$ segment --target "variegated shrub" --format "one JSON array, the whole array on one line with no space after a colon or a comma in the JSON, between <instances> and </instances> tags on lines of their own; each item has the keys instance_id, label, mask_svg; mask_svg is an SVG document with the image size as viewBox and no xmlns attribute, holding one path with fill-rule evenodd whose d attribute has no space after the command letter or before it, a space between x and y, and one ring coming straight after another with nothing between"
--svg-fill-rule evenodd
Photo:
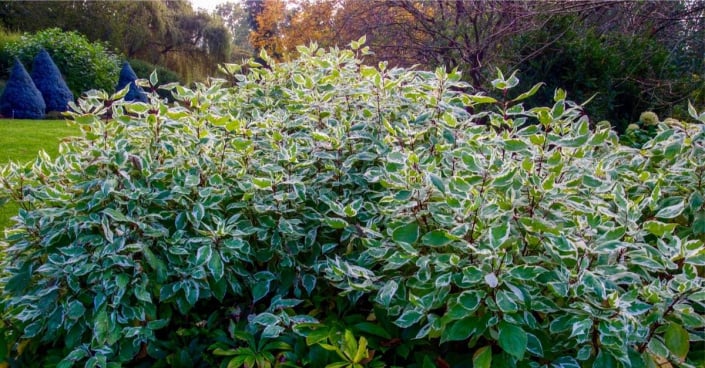
<instances>
[{"instance_id":1,"label":"variegated shrub","mask_svg":"<svg viewBox=\"0 0 705 368\"><path fill-rule=\"evenodd\" d=\"M2 169L2 194L22 207L5 241L3 291L5 357L20 365L150 366L467 367L651 367L664 360L686 367L703 365L705 247L705 116L691 109L694 122L659 123L656 136L638 149L622 146L608 124L595 124L559 89L553 106L529 108L525 103L540 86L520 95L512 90L519 79L498 74L495 94L476 93L456 72L431 72L364 65L360 60L368 50L355 43L349 51L300 47L301 59L281 64L262 56L269 65L224 65L229 77L188 88L171 84L176 103L168 104L152 92L149 103L130 103L98 91L79 101L70 117L83 128L84 135L64 144L56 160L43 155L28 165L11 164ZM158 81L141 81L147 91Z\"/></svg>"}]
</instances>

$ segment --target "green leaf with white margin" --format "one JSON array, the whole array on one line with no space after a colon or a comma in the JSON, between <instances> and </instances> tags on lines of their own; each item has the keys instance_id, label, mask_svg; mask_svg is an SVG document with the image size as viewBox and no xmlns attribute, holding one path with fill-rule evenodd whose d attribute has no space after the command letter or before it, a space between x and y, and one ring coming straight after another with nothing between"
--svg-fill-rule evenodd
<instances>
[{"instance_id":1,"label":"green leaf with white margin","mask_svg":"<svg viewBox=\"0 0 705 368\"><path fill-rule=\"evenodd\" d=\"M224 266L220 255L217 251L213 254L212 254L207 264L207 266L213 277L217 281L221 279L224 275Z\"/></svg>"},{"instance_id":2,"label":"green leaf with white margin","mask_svg":"<svg viewBox=\"0 0 705 368\"><path fill-rule=\"evenodd\" d=\"M504 351L520 360L523 359L524 353L527 351L528 339L527 333L520 327L503 321L499 323L498 330L498 342L500 346Z\"/></svg>"},{"instance_id":3,"label":"green leaf with white margin","mask_svg":"<svg viewBox=\"0 0 705 368\"><path fill-rule=\"evenodd\" d=\"M415 309L406 310L397 320L393 323L402 328L406 328L411 326L418 322L422 319L425 314L420 311Z\"/></svg>"},{"instance_id":4,"label":"green leaf with white margin","mask_svg":"<svg viewBox=\"0 0 705 368\"><path fill-rule=\"evenodd\" d=\"M593 364L594 367L607 368L617 368L617 362L615 358L610 354L603 349L600 349L597 355Z\"/></svg>"},{"instance_id":5,"label":"green leaf with white margin","mask_svg":"<svg viewBox=\"0 0 705 368\"><path fill-rule=\"evenodd\" d=\"M209 262L212 256L212 249L210 245L204 245L200 247L197 250L195 266L201 266Z\"/></svg>"},{"instance_id":6,"label":"green leaf with white margin","mask_svg":"<svg viewBox=\"0 0 705 368\"><path fill-rule=\"evenodd\" d=\"M386 307L389 307L390 303L398 288L397 282L393 280L390 280L379 290L377 295L377 299L380 303Z\"/></svg>"},{"instance_id":7,"label":"green leaf with white margin","mask_svg":"<svg viewBox=\"0 0 705 368\"><path fill-rule=\"evenodd\" d=\"M650 233L656 236L660 237L668 233L672 233L676 228L677 224L673 223L665 223L658 221L651 220L644 223L643 228Z\"/></svg>"},{"instance_id":8,"label":"green leaf with white margin","mask_svg":"<svg viewBox=\"0 0 705 368\"><path fill-rule=\"evenodd\" d=\"M491 346L485 346L475 351L473 355L473 363L472 368L491 368L492 356Z\"/></svg>"},{"instance_id":9,"label":"green leaf with white margin","mask_svg":"<svg viewBox=\"0 0 705 368\"><path fill-rule=\"evenodd\" d=\"M186 300L190 306L194 306L199 298L200 290L199 286L194 282L187 282L183 284L183 289L185 293Z\"/></svg>"},{"instance_id":10,"label":"green leaf with white margin","mask_svg":"<svg viewBox=\"0 0 705 368\"><path fill-rule=\"evenodd\" d=\"M271 190L272 182L270 179L264 178L252 178L252 182L255 186L257 189L270 190Z\"/></svg>"},{"instance_id":11,"label":"green leaf with white margin","mask_svg":"<svg viewBox=\"0 0 705 368\"><path fill-rule=\"evenodd\" d=\"M552 362L551 363L550 367L553 368L581 368L579 363L572 357L568 357L564 356L557 359Z\"/></svg>"},{"instance_id":12,"label":"green leaf with white margin","mask_svg":"<svg viewBox=\"0 0 705 368\"><path fill-rule=\"evenodd\" d=\"M446 191L444 180L439 176L432 173L428 175L432 183L440 192L445 193Z\"/></svg>"},{"instance_id":13,"label":"green leaf with white margin","mask_svg":"<svg viewBox=\"0 0 705 368\"><path fill-rule=\"evenodd\" d=\"M457 238L450 234L444 230L434 230L427 233L421 238L421 244L434 247L439 247L447 245L457 239Z\"/></svg>"},{"instance_id":14,"label":"green leaf with white margin","mask_svg":"<svg viewBox=\"0 0 705 368\"><path fill-rule=\"evenodd\" d=\"M512 152L516 152L521 151L527 148L528 146L524 141L517 139L509 139L504 142L504 146L507 151Z\"/></svg>"},{"instance_id":15,"label":"green leaf with white margin","mask_svg":"<svg viewBox=\"0 0 705 368\"><path fill-rule=\"evenodd\" d=\"M328 226L334 229L342 229L348 226L348 222L346 220L339 218L325 218L324 221Z\"/></svg>"},{"instance_id":16,"label":"green leaf with white margin","mask_svg":"<svg viewBox=\"0 0 705 368\"><path fill-rule=\"evenodd\" d=\"M483 294L476 290L471 291L463 291L457 298L457 303L470 312L474 311L479 307Z\"/></svg>"},{"instance_id":17,"label":"green leaf with white margin","mask_svg":"<svg viewBox=\"0 0 705 368\"><path fill-rule=\"evenodd\" d=\"M418 240L419 236L419 225L415 222L414 222L398 227L393 231L392 236L393 240L401 243L414 244Z\"/></svg>"},{"instance_id":18,"label":"green leaf with white margin","mask_svg":"<svg viewBox=\"0 0 705 368\"><path fill-rule=\"evenodd\" d=\"M665 218L669 219L674 218L678 216L683 212L685 205L683 199L677 203L673 205L663 208L657 212L656 217L661 218Z\"/></svg>"},{"instance_id":19,"label":"green leaf with white margin","mask_svg":"<svg viewBox=\"0 0 705 368\"><path fill-rule=\"evenodd\" d=\"M666 328L664 335L664 339L666 346L672 354L682 360L687 356L690 349L690 340L689 333L681 325L674 323L670 323Z\"/></svg>"},{"instance_id":20,"label":"green leaf with white margin","mask_svg":"<svg viewBox=\"0 0 705 368\"><path fill-rule=\"evenodd\" d=\"M490 233L490 244L492 248L497 249L509 238L510 232L510 226L508 222L501 225L492 227Z\"/></svg>"}]
</instances>

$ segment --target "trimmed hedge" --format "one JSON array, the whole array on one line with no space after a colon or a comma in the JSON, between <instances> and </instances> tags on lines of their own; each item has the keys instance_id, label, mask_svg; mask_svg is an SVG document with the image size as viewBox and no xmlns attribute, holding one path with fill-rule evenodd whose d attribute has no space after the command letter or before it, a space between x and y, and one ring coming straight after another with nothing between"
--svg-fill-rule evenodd
<instances>
[{"instance_id":1,"label":"trimmed hedge","mask_svg":"<svg viewBox=\"0 0 705 368\"><path fill-rule=\"evenodd\" d=\"M26 119L40 119L44 117L46 106L41 93L34 84L30 76L20 61L16 59L10 75L0 100L0 114L7 118Z\"/></svg>"},{"instance_id":2,"label":"trimmed hedge","mask_svg":"<svg viewBox=\"0 0 705 368\"><path fill-rule=\"evenodd\" d=\"M49 54L46 50L42 49L34 60L31 73L31 77L35 85L42 95L46 106L46 112L57 111L62 112L67 110L68 104L75 98L62 77L61 73Z\"/></svg>"},{"instance_id":3,"label":"trimmed hedge","mask_svg":"<svg viewBox=\"0 0 705 368\"><path fill-rule=\"evenodd\" d=\"M147 97L145 93L141 87L135 84L135 80L138 79L137 76L130 66L129 62L125 61L120 72L119 80L116 89L118 91L124 88L129 85L129 89L128 93L124 96L125 101L132 101L147 102Z\"/></svg>"}]
</instances>

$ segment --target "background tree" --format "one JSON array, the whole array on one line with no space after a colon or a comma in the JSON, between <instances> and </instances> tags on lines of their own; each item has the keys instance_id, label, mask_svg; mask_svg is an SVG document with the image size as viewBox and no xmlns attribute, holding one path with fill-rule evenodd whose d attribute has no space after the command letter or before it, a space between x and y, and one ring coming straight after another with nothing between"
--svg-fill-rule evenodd
<instances>
[{"instance_id":1,"label":"background tree","mask_svg":"<svg viewBox=\"0 0 705 368\"><path fill-rule=\"evenodd\" d=\"M14 65L10 74L10 77L0 98L0 114L7 118L28 119L40 119L44 117L46 106L42 96L19 59L15 59Z\"/></svg>"},{"instance_id":2,"label":"background tree","mask_svg":"<svg viewBox=\"0 0 705 368\"><path fill-rule=\"evenodd\" d=\"M62 77L61 72L55 64L47 51L42 49L35 58L32 65L31 77L35 85L42 95L46 106L46 112L56 111L61 112L66 111L69 102L73 101L73 95Z\"/></svg>"},{"instance_id":3,"label":"background tree","mask_svg":"<svg viewBox=\"0 0 705 368\"><path fill-rule=\"evenodd\" d=\"M230 59L236 61L247 58L253 55L254 49L249 42L250 26L246 9L242 3L229 1L229 2L219 4L216 6L215 15L221 18L225 26L229 31L232 37L231 52Z\"/></svg>"},{"instance_id":4,"label":"background tree","mask_svg":"<svg viewBox=\"0 0 705 368\"><path fill-rule=\"evenodd\" d=\"M248 13L254 25L250 33L249 40L254 49L259 50L265 49L269 54L276 59L281 59L293 45L285 45L282 35L284 34L288 19L285 0L262 0L258 2L252 1L246 2L248 9Z\"/></svg>"},{"instance_id":5,"label":"background tree","mask_svg":"<svg viewBox=\"0 0 705 368\"><path fill-rule=\"evenodd\" d=\"M552 87L564 87L571 91L576 100L584 101L599 93L587 110L596 120L609 119L620 131L648 108L664 114L686 114L684 101L704 99L703 59L704 47L704 1L644 2L582 1L567 2L559 1L531 2L444 0L426 2L413 0L377 0L367 1L341 0L297 1L288 6L288 13L277 9L273 0L257 3L257 29L251 40L257 47L272 51L278 57L294 53L297 44L315 41L324 46L344 45L364 35L374 54L367 57L366 62L372 64L385 59L395 66L419 65L425 68L440 66L459 69L475 88L488 91L497 67L504 70L521 70L526 88L543 80L550 86L539 97L547 104L552 98Z\"/></svg>"},{"instance_id":6,"label":"background tree","mask_svg":"<svg viewBox=\"0 0 705 368\"><path fill-rule=\"evenodd\" d=\"M126 101L130 101L147 102L147 97L145 93L140 86L136 86L135 80L138 79L135 73L128 62L124 62L120 73L120 77L116 89L117 91L121 90L129 85L129 90L124 98Z\"/></svg>"}]
</instances>

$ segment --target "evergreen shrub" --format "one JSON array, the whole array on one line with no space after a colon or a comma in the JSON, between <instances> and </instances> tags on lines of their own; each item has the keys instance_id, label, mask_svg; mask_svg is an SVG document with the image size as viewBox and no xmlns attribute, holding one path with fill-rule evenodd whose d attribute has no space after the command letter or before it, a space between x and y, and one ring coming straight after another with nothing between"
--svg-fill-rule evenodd
<instances>
[{"instance_id":1,"label":"evergreen shrub","mask_svg":"<svg viewBox=\"0 0 705 368\"><path fill-rule=\"evenodd\" d=\"M46 113L54 111L61 112L66 111L69 102L73 101L73 95L64 80L59 70L46 50L41 50L34 60L31 73L31 77L35 85L42 95L46 106Z\"/></svg>"},{"instance_id":2,"label":"evergreen shrub","mask_svg":"<svg viewBox=\"0 0 705 368\"><path fill-rule=\"evenodd\" d=\"M176 104L152 97L147 105L96 92L79 101L71 115L86 135L63 145L56 161L43 155L27 166L10 165L1 169L0 193L22 206L6 240L2 299L7 347L15 365L30 366L283 367L651 367L664 360L685 367L703 366L705 234L705 115L690 111L697 123L657 124L658 133L638 150L621 145L608 123L594 126L563 90L556 91L549 106L528 107L525 102L537 89L513 94L518 78L499 74L492 84L506 100L474 93L456 71L420 71L363 65L359 40L350 50L299 48L301 59L281 64L261 54L268 67L225 65L229 81L213 79L190 88L171 84Z\"/></svg>"},{"instance_id":3,"label":"evergreen shrub","mask_svg":"<svg viewBox=\"0 0 705 368\"><path fill-rule=\"evenodd\" d=\"M43 49L47 51L65 78L66 83L74 95L78 96L85 91L92 89L112 90L118 80L119 68L119 59L106 44L99 42L91 42L83 35L72 31L66 32L56 28L50 28L31 34L24 34L19 40L7 42L4 46L4 50L0 54L0 58L5 53L19 58L26 65L30 65L34 57Z\"/></svg>"},{"instance_id":4,"label":"evergreen shrub","mask_svg":"<svg viewBox=\"0 0 705 368\"><path fill-rule=\"evenodd\" d=\"M0 97L0 114L7 118L20 119L40 119L44 117L45 111L45 103L41 94L34 84L30 76L20 61L16 59L9 78Z\"/></svg>"},{"instance_id":5,"label":"evergreen shrub","mask_svg":"<svg viewBox=\"0 0 705 368\"><path fill-rule=\"evenodd\" d=\"M127 101L132 101L147 102L147 96L141 87L136 84L137 76L131 67L129 62L125 61L123 64L116 89L118 92L129 85L129 89L127 93L123 98Z\"/></svg>"}]
</instances>

